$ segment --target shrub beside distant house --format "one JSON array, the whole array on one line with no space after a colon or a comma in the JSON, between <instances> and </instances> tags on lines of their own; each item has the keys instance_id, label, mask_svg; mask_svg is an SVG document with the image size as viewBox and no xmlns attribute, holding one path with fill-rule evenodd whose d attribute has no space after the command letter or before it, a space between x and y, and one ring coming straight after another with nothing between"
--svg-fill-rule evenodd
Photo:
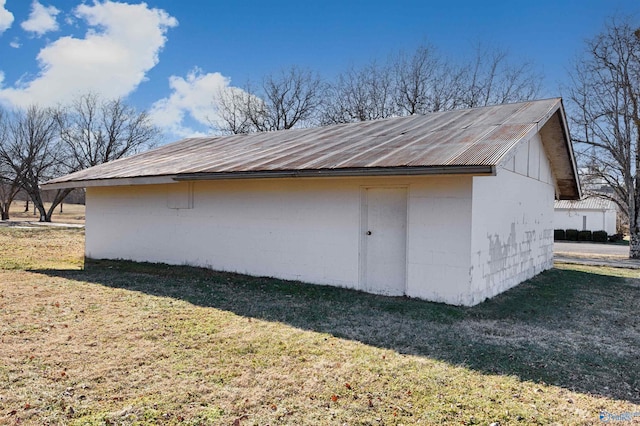
<instances>
[{"instance_id":1,"label":"shrub beside distant house","mask_svg":"<svg viewBox=\"0 0 640 426\"><path fill-rule=\"evenodd\" d=\"M596 242L607 242L608 238L608 235L606 231L604 231L600 230L602 231L597 231L593 232L592 237L593 241Z\"/></svg>"},{"instance_id":2,"label":"shrub beside distant house","mask_svg":"<svg viewBox=\"0 0 640 426\"><path fill-rule=\"evenodd\" d=\"M606 243L604 242L617 242L623 239L623 234L613 234L609 235L605 230L593 231L586 230L580 231L576 229L554 229L554 241L589 241Z\"/></svg>"},{"instance_id":3,"label":"shrub beside distant house","mask_svg":"<svg viewBox=\"0 0 640 426\"><path fill-rule=\"evenodd\" d=\"M570 241L577 241L578 239L578 230L576 229L568 229L565 231L566 235L566 239Z\"/></svg>"},{"instance_id":4,"label":"shrub beside distant house","mask_svg":"<svg viewBox=\"0 0 640 426\"><path fill-rule=\"evenodd\" d=\"M578 232L578 241L592 241L592 231L588 230L582 230Z\"/></svg>"}]
</instances>

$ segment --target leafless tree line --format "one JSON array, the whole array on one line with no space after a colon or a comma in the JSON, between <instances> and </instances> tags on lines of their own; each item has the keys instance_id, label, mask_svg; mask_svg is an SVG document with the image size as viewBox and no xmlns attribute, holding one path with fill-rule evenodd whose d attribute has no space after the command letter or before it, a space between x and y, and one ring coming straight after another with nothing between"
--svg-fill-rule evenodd
<instances>
[{"instance_id":1,"label":"leafless tree line","mask_svg":"<svg viewBox=\"0 0 640 426\"><path fill-rule=\"evenodd\" d=\"M0 110L0 214L3 221L9 219L9 209L19 190L26 192L38 211L40 220L49 222L54 210L72 190L66 189L58 190L51 205L45 207L41 191L40 184L52 178L106 162L146 149L155 141L159 131L151 122L147 112L139 112L119 99L106 100L95 94L89 93L80 96L67 105L51 108L34 105L27 108L10 111Z\"/></svg>"},{"instance_id":2,"label":"leafless tree line","mask_svg":"<svg viewBox=\"0 0 640 426\"><path fill-rule=\"evenodd\" d=\"M251 83L242 88L228 87L215 96L216 119L211 120L213 131L234 134L360 121L498 104L533 99L539 94L542 79L529 62L513 63L506 51L478 46L474 55L461 65L448 60L432 46L424 45L409 53L401 52L382 62L375 60L361 67L351 67L331 82L323 81L317 73L296 67L278 73L267 75L258 86Z\"/></svg>"}]
</instances>

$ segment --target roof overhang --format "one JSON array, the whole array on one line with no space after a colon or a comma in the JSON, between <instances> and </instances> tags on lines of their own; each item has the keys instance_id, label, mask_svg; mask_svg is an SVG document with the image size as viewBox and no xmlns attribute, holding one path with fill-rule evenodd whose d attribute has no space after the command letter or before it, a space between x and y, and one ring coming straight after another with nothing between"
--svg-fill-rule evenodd
<instances>
[{"instance_id":1,"label":"roof overhang","mask_svg":"<svg viewBox=\"0 0 640 426\"><path fill-rule=\"evenodd\" d=\"M83 187L120 186L164 184L187 181L222 180L281 178L314 178L337 177L366 177L389 176L422 176L445 175L470 175L487 176L496 175L495 166L443 166L441 167L405 167L383 168L355 168L308 170L288 170L202 173L192 173L162 176L124 178L69 181L58 183L43 184L42 189L50 190Z\"/></svg>"},{"instance_id":2,"label":"roof overhang","mask_svg":"<svg viewBox=\"0 0 640 426\"><path fill-rule=\"evenodd\" d=\"M452 166L450 167L405 167L383 168L360 168L338 169L303 170L268 171L248 172L228 172L183 174L173 177L177 181L217 180L228 179L287 178L341 177L364 177L387 176L409 176L452 175L456 174L475 175L495 175L495 167L491 166Z\"/></svg>"},{"instance_id":3,"label":"roof overhang","mask_svg":"<svg viewBox=\"0 0 640 426\"><path fill-rule=\"evenodd\" d=\"M154 184L160 184L175 183L174 176L151 176L149 177L115 178L103 179L82 180L68 181L57 183L46 183L41 185L41 189L46 190L52 190L78 188L94 187L115 186L149 185Z\"/></svg>"}]
</instances>

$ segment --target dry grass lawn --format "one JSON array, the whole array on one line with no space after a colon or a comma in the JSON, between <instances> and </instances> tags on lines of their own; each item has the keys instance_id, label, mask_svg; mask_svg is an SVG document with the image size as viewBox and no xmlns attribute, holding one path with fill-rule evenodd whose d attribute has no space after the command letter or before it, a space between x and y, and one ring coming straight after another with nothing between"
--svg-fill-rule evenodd
<instances>
[{"instance_id":1,"label":"dry grass lawn","mask_svg":"<svg viewBox=\"0 0 640 426\"><path fill-rule=\"evenodd\" d=\"M298 425L527 424L599 424L601 412L619 416L640 411L640 321L637 315L640 298L638 271L567 266L553 270L475 308L459 308L407 299L378 297L352 291L180 267L119 262L97 262L84 271L82 258L83 232L78 230L0 228L0 424L43 425L174 425Z\"/></svg>"},{"instance_id":2,"label":"dry grass lawn","mask_svg":"<svg viewBox=\"0 0 640 426\"><path fill-rule=\"evenodd\" d=\"M78 204L71 204L63 203L61 213L60 206L56 207L52 216L52 222L78 224L84 224L85 220L85 206ZM36 222L40 219L38 214L34 215L33 204L29 203L30 208L28 212L24 211L25 204L24 201L17 201L12 203L10 210L10 221L27 221ZM45 203L45 207L48 209L51 203Z\"/></svg>"}]
</instances>

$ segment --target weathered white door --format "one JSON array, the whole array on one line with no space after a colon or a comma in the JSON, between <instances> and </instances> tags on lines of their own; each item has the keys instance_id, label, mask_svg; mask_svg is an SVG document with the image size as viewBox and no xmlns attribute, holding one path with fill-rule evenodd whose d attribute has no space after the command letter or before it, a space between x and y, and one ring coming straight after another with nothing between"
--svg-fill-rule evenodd
<instances>
[{"instance_id":1,"label":"weathered white door","mask_svg":"<svg viewBox=\"0 0 640 426\"><path fill-rule=\"evenodd\" d=\"M401 187L363 188L362 217L361 271L362 289L368 292L387 295L404 295L406 290L407 193L407 188Z\"/></svg>"}]
</instances>

